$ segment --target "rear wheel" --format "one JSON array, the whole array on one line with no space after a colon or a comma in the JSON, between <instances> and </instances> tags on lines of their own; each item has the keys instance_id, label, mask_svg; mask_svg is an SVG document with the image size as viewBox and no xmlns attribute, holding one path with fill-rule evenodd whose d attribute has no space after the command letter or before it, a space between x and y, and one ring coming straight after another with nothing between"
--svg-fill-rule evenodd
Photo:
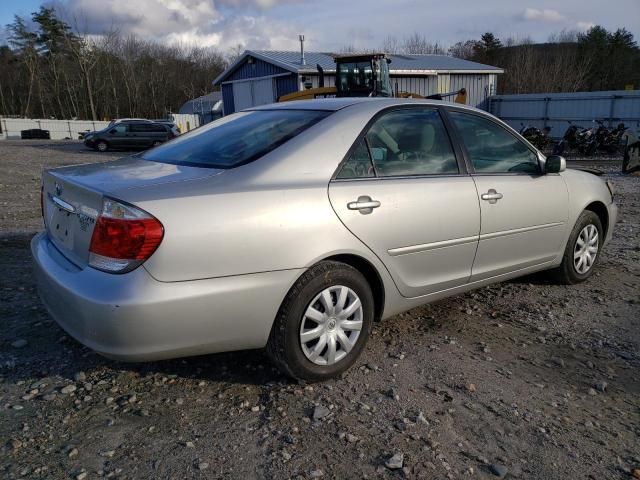
<instances>
[{"instance_id":1,"label":"rear wheel","mask_svg":"<svg viewBox=\"0 0 640 480\"><path fill-rule=\"evenodd\" d=\"M160 141L154 141L152 144L153 148L154 147L161 145L162 142Z\"/></svg>"},{"instance_id":2,"label":"rear wheel","mask_svg":"<svg viewBox=\"0 0 640 480\"><path fill-rule=\"evenodd\" d=\"M104 141L98 141L96 145L96 149L101 152L106 152L108 149L108 144Z\"/></svg>"},{"instance_id":3,"label":"rear wheel","mask_svg":"<svg viewBox=\"0 0 640 480\"><path fill-rule=\"evenodd\" d=\"M573 229L566 247L561 265L555 270L556 276L559 281L566 284L573 284L582 282L592 275L596 262L598 261L603 239L603 230L601 222L599 218L594 212L586 210L580 216Z\"/></svg>"},{"instance_id":4,"label":"rear wheel","mask_svg":"<svg viewBox=\"0 0 640 480\"><path fill-rule=\"evenodd\" d=\"M307 381L321 381L338 375L350 367L360 355L369 336L374 314L373 296L369 284L361 273L347 264L325 260L306 271L288 293L275 320L267 347L268 354L284 373L294 378Z\"/></svg>"}]
</instances>

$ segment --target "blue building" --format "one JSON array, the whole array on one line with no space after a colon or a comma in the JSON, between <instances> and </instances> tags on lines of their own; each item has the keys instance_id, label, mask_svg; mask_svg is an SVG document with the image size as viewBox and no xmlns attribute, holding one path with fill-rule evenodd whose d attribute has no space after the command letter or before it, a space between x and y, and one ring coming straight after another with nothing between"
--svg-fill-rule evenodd
<instances>
[{"instance_id":1,"label":"blue building","mask_svg":"<svg viewBox=\"0 0 640 480\"><path fill-rule=\"evenodd\" d=\"M247 108L275 102L280 96L305 89L318 87L319 74L316 65L323 67L325 78L325 86L335 86L335 64L331 53L305 52L303 57L299 51L271 51L247 50L213 81L214 86L220 86L222 93L224 115ZM389 66L392 85L394 90L414 93L425 96L440 93L446 93L466 88L467 92L467 104L474 106L482 106L488 97L496 93L497 77L504 71L500 68L443 55L389 55L391 62Z\"/></svg>"}]
</instances>

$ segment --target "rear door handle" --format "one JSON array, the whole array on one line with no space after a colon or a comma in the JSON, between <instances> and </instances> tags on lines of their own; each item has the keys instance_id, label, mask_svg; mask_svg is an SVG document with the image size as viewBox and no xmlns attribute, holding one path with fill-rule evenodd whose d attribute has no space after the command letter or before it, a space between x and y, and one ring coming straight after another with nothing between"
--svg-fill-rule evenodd
<instances>
[{"instance_id":1,"label":"rear door handle","mask_svg":"<svg viewBox=\"0 0 640 480\"><path fill-rule=\"evenodd\" d=\"M499 193L494 189L489 189L489 191L488 192L481 195L481 199L487 201L491 204L494 204L499 200L503 198L503 194Z\"/></svg>"},{"instance_id":2,"label":"rear door handle","mask_svg":"<svg viewBox=\"0 0 640 480\"><path fill-rule=\"evenodd\" d=\"M381 202L372 199L368 196L361 196L355 201L349 202L346 207L350 210L359 210L361 214L368 214L372 213L373 209L381 206Z\"/></svg>"}]
</instances>

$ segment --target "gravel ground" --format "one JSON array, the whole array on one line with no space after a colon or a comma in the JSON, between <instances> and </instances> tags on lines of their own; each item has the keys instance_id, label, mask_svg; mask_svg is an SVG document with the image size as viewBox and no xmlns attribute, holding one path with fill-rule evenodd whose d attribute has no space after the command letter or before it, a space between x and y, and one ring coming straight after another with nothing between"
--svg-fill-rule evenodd
<instances>
[{"instance_id":1,"label":"gravel ground","mask_svg":"<svg viewBox=\"0 0 640 480\"><path fill-rule=\"evenodd\" d=\"M586 283L572 287L552 285L543 275L530 276L421 307L377 324L362 358L341 379L308 386L294 383L276 372L262 352L241 352L143 364L120 364L94 354L64 334L39 303L32 279L28 246L31 234L40 228L39 177L40 167L104 160L107 156L86 150L76 142L0 142L0 386L0 478L88 479L93 478L487 478L559 479L574 478L632 478L640 466L640 241L640 177L622 177L611 163L603 166L618 191L620 218L613 241L604 252L596 274Z\"/></svg>"}]
</instances>

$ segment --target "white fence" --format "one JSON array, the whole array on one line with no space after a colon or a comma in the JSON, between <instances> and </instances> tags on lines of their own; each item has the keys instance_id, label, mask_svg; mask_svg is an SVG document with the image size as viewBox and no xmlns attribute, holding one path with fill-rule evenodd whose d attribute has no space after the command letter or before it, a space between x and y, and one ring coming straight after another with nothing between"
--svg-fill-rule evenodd
<instances>
[{"instance_id":1,"label":"white fence","mask_svg":"<svg viewBox=\"0 0 640 480\"><path fill-rule=\"evenodd\" d=\"M170 114L174 122L182 134L200 126L200 117L196 114Z\"/></svg>"},{"instance_id":2,"label":"white fence","mask_svg":"<svg viewBox=\"0 0 640 480\"><path fill-rule=\"evenodd\" d=\"M58 120L10 118L2 118L0 121L2 132L0 138L5 139L20 139L20 133L22 130L37 129L49 130L51 139L78 139L80 133L89 130L91 131L100 130L107 127L109 122L103 121Z\"/></svg>"},{"instance_id":3,"label":"white fence","mask_svg":"<svg viewBox=\"0 0 640 480\"><path fill-rule=\"evenodd\" d=\"M60 120L35 119L13 118L0 118L0 139L21 139L21 130L36 129L48 130L50 133L50 138L54 140L67 139L78 139L80 133L88 131L95 131L107 128L109 121ZM200 126L200 120L198 115L192 114L173 114L172 117L181 134Z\"/></svg>"}]
</instances>

